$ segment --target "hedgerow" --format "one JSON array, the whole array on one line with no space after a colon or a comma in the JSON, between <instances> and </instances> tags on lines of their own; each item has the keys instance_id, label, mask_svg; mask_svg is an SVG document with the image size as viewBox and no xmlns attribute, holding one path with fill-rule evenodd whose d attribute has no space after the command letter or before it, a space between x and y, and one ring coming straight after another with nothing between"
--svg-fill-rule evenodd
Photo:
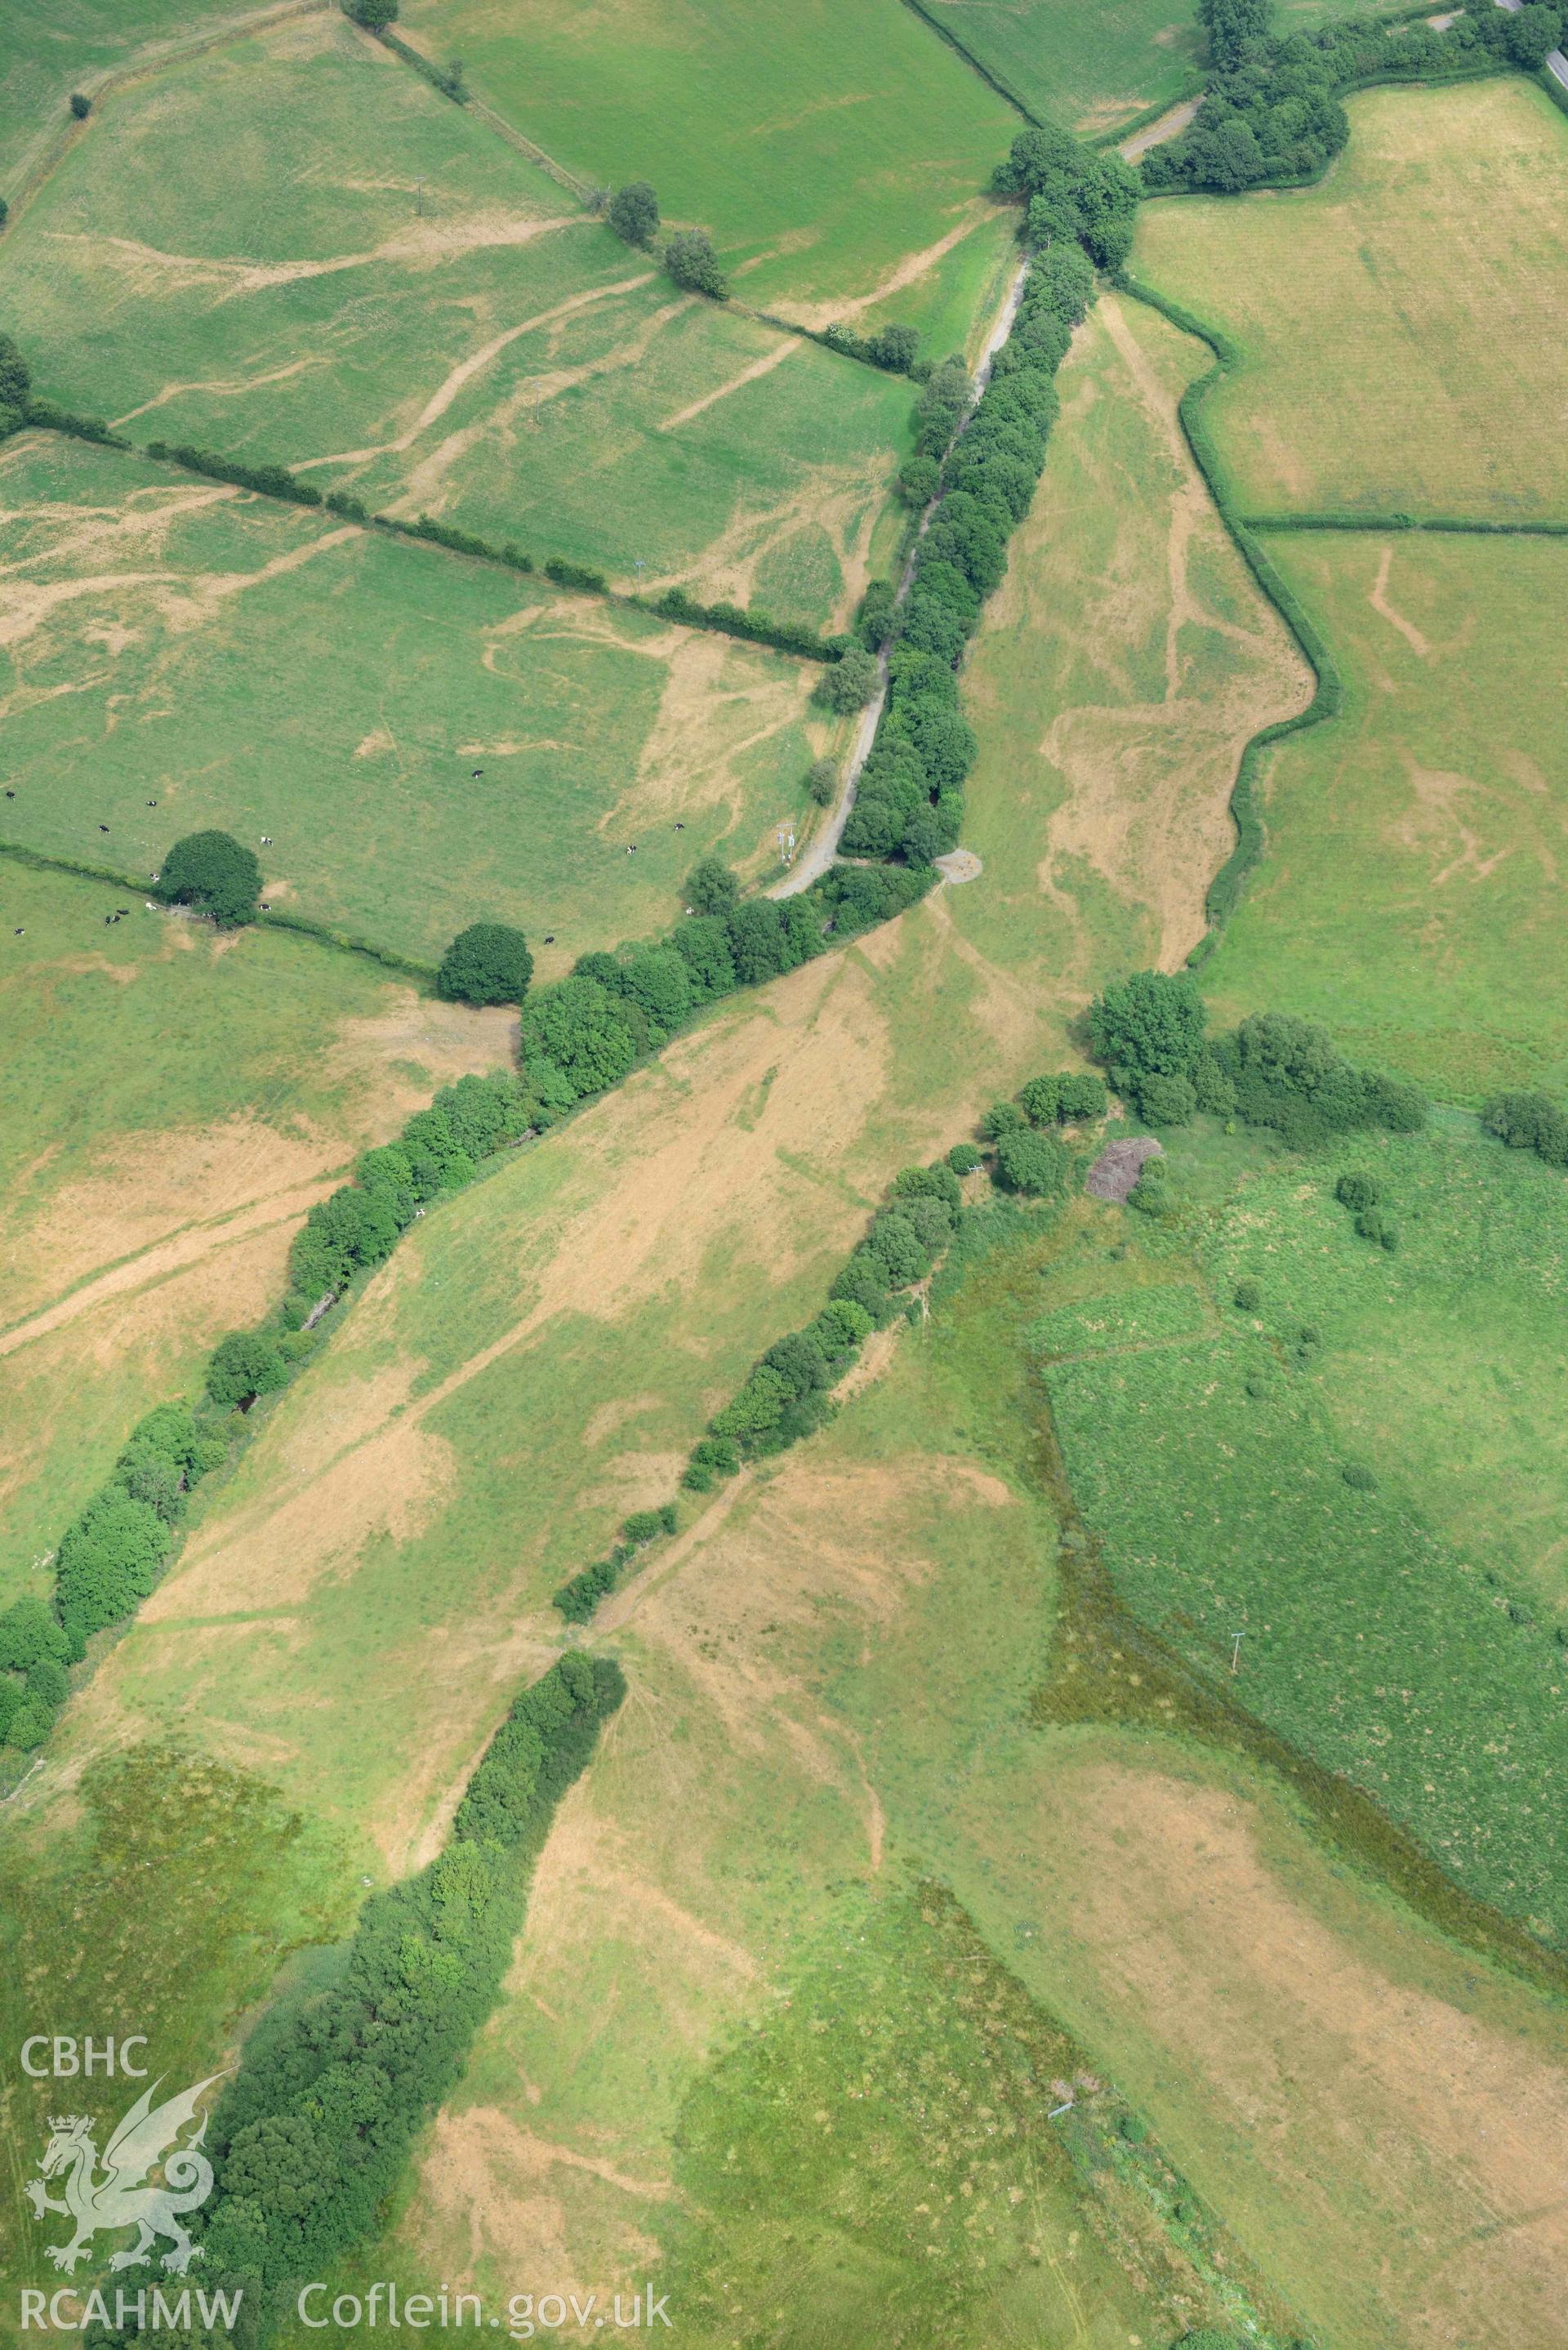
<instances>
[{"instance_id":1,"label":"hedgerow","mask_svg":"<svg viewBox=\"0 0 1568 2350\"><path fill-rule=\"evenodd\" d=\"M1179 136L1154 147L1141 160L1142 184L1152 192L1209 189L1227 193L1258 186L1298 184L1317 177L1345 144L1350 128L1341 98L1355 88L1403 81L1463 79L1511 68L1536 73L1563 34L1564 11L1536 0L1513 13L1489 5L1465 11L1441 29L1428 21L1389 26L1386 19L1345 17L1314 32L1275 37L1267 0L1200 0L1216 71L1192 123Z\"/></svg>"},{"instance_id":2,"label":"hedgerow","mask_svg":"<svg viewBox=\"0 0 1568 2350\"><path fill-rule=\"evenodd\" d=\"M516 1700L468 1784L442 1856L421 1873L368 1898L330 1984L273 2012L245 2043L237 2074L214 2107L208 2141L217 2179L202 2230L207 2271L271 2285L316 2272L374 2232L416 2133L454 2086L474 2035L497 2002L525 1909L529 1876L560 1799L587 1765L604 1721L623 1700L625 1679L612 1659L569 1653Z\"/></svg>"},{"instance_id":3,"label":"hedgerow","mask_svg":"<svg viewBox=\"0 0 1568 2350\"><path fill-rule=\"evenodd\" d=\"M1308 1148L1334 1134L1376 1129L1394 1133L1417 1132L1427 1123L1428 1098L1415 1085L1351 1063L1337 1052L1328 1031L1318 1024L1280 1012L1251 1014L1228 1035L1208 1035L1206 1008L1190 974L1145 971L1106 988L1089 1008L1089 1028L1094 1052L1108 1069L1112 1083L1150 1124L1183 1124L1199 1109L1278 1131L1293 1148Z\"/></svg>"}]
</instances>

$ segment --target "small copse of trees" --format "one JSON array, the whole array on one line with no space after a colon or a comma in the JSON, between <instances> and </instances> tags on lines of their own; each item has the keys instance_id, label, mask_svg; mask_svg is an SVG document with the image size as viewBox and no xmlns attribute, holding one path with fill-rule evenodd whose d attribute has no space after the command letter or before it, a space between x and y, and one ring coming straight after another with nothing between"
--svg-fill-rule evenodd
<instances>
[{"instance_id":1,"label":"small copse of trees","mask_svg":"<svg viewBox=\"0 0 1568 2350\"><path fill-rule=\"evenodd\" d=\"M1568 1169L1568 1117L1550 1097L1536 1090L1510 1090L1494 1095L1486 1103L1481 1114L1484 1128L1511 1149L1530 1149L1553 1168Z\"/></svg>"},{"instance_id":2,"label":"small copse of trees","mask_svg":"<svg viewBox=\"0 0 1568 2350\"><path fill-rule=\"evenodd\" d=\"M1377 16L1341 17L1316 31L1275 36L1272 0L1199 0L1215 73L1192 123L1175 139L1158 144L1141 159L1142 184L1151 191L1205 188L1230 192L1259 185L1295 183L1317 177L1345 144L1350 128L1340 93L1366 83L1463 76L1510 67L1536 72L1563 36L1565 12L1557 0L1534 1L1515 12L1488 5L1460 11L1447 26L1424 21L1394 25Z\"/></svg>"},{"instance_id":3,"label":"small copse of trees","mask_svg":"<svg viewBox=\"0 0 1568 2350\"><path fill-rule=\"evenodd\" d=\"M1294 1015L1275 1013L1251 1014L1231 1035L1208 1035L1206 1008L1191 974L1141 972L1106 989L1090 1008L1089 1027L1094 1053L1107 1066L1112 1082L1149 1124L1183 1125L1199 1110L1277 1131L1293 1148L1307 1148L1339 1133L1375 1129L1401 1133L1418 1131L1427 1120L1427 1098L1418 1087L1351 1063L1338 1053L1326 1028Z\"/></svg>"}]
</instances>

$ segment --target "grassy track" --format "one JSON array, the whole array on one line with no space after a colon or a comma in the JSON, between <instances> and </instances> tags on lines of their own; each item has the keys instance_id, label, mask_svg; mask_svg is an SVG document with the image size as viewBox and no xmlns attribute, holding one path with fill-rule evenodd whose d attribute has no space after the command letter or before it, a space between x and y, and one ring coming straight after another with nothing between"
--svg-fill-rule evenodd
<instances>
[{"instance_id":1,"label":"grassy track","mask_svg":"<svg viewBox=\"0 0 1568 2350\"><path fill-rule=\"evenodd\" d=\"M1568 140L1550 99L1520 77L1443 90L1373 90L1350 99L1351 143L1319 186L1242 199L1184 199L1148 204L1141 213L1133 266L1161 291L1221 327L1242 346L1246 363L1213 397L1207 414L1243 506L1530 518L1568 513L1554 419L1565 397L1564 323L1568 317Z\"/></svg>"},{"instance_id":2,"label":"grassy track","mask_svg":"<svg viewBox=\"0 0 1568 2350\"><path fill-rule=\"evenodd\" d=\"M1563 764L1555 662L1559 615L1568 590L1568 546L1549 539L1291 532L1270 536L1269 551L1333 647L1347 688L1344 716L1274 751L1265 775L1266 855L1205 973L1205 986L1232 1012L1268 1002L1328 1020L1346 1049L1398 1066L1450 1098L1477 1100L1500 1085L1543 1081L1559 1091L1568 1072L1563 954L1554 890L1568 839L1568 773Z\"/></svg>"},{"instance_id":3,"label":"grassy track","mask_svg":"<svg viewBox=\"0 0 1568 2350\"><path fill-rule=\"evenodd\" d=\"M8 1401L0 1433L0 1607L30 1585L31 1567L106 1472L129 1428L151 1402L182 1388L223 1330L262 1312L276 1295L289 1238L309 1204L358 1147L382 1139L441 1081L505 1058L508 1020L418 1000L412 990L307 943L258 931L224 941L112 889L0 863L0 999L8 1045L0 1092L0 1342ZM131 915L108 930L103 917L129 901Z\"/></svg>"},{"instance_id":4,"label":"grassy track","mask_svg":"<svg viewBox=\"0 0 1568 2350\"><path fill-rule=\"evenodd\" d=\"M806 768L830 734L805 712L814 671L799 661L613 609L312 514L182 478L128 455L30 435L0 457L10 574L0 585L10 632L0 745L15 799L1 802L0 836L47 853L150 874L178 835L212 823L275 846L263 853L271 902L430 961L474 918L518 920L536 940L556 933L541 969L561 970L582 950L663 926L678 911L680 882L698 854L720 843L744 868L773 860L776 825L803 817Z\"/></svg>"},{"instance_id":5,"label":"grassy track","mask_svg":"<svg viewBox=\"0 0 1568 2350\"><path fill-rule=\"evenodd\" d=\"M460 53L479 95L590 182L651 180L670 219L707 224L748 300L825 302L867 295L907 256L939 241L985 183L1018 124L1014 114L907 11L880 0L756 0L741 14L720 0L633 0L612 10L563 13L541 0L412 0L402 19L407 32L432 57Z\"/></svg>"},{"instance_id":6,"label":"grassy track","mask_svg":"<svg viewBox=\"0 0 1568 2350\"><path fill-rule=\"evenodd\" d=\"M69 406L121 420L133 438L186 441L307 468L318 487L343 486L399 515L431 512L487 536L603 567L627 584L673 580L819 621L841 615L862 584L891 473L907 442L911 388L680 292L510 147L330 12L212 53L114 95L7 240L8 316L27 348L40 387Z\"/></svg>"}]
</instances>

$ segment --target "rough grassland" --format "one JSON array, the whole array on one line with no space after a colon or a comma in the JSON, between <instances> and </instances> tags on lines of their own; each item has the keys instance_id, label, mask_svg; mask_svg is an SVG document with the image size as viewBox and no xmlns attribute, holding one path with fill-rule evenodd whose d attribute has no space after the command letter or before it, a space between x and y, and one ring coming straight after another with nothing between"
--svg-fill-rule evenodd
<instances>
[{"instance_id":1,"label":"rough grassland","mask_svg":"<svg viewBox=\"0 0 1568 2350\"><path fill-rule=\"evenodd\" d=\"M269 833L264 895L274 904L429 962L473 919L518 921L538 944L546 976L585 950L664 927L679 910L680 881L698 854L717 846L746 870L773 865L776 826L802 819L810 759L834 738L806 710L813 666L511 577L503 572L74 442L29 434L1 453L0 751L16 799L1 802L0 835L43 852L151 875L179 835L214 823L254 843Z\"/></svg>"},{"instance_id":2,"label":"rough grassland","mask_svg":"<svg viewBox=\"0 0 1568 2350\"><path fill-rule=\"evenodd\" d=\"M979 703L987 748L970 801L986 874L852 950L723 1010L649 1071L419 1226L274 1418L229 1494L216 1498L180 1570L100 1679L99 1701L118 1715L176 1687L248 1754L255 1723L270 1721L265 1754L363 1821L400 1862L482 1738L515 1659L510 1627L599 1546L623 1511L664 1490L695 1430L746 1360L820 1291L888 1176L910 1155L958 1139L979 1107L1035 1069L1070 1056L1064 1026L1113 943L1148 937L1147 899L1167 891L1171 857L1163 832L1064 911L1054 909L1037 877L1052 854L1051 829L1078 782L1024 795L992 700ZM1058 583L1104 567L1105 550L1083 496L1057 491L1094 463L1125 520L1118 558L1126 593L1102 611L1097 634L1106 668L1063 681L1056 696L1158 702L1168 623L1169 528L1147 529L1137 474L1083 449L1117 442L1127 411L1127 467L1141 462L1148 439L1137 396L1107 360L1102 389L1063 421L1046 477L1057 532L1047 551ZM410 1689L408 1721L389 1737L379 1694L391 1672ZM1179 723L1168 733L1170 777L1189 775L1191 734ZM1046 570L1026 544L1019 558L1045 608ZM493 1691L472 1668L500 1640ZM1191 905L1208 876L1198 865L1187 887ZM687 1302L702 1282L701 1330Z\"/></svg>"},{"instance_id":3,"label":"rough grassland","mask_svg":"<svg viewBox=\"0 0 1568 2350\"><path fill-rule=\"evenodd\" d=\"M1449 89L1373 90L1350 99L1351 142L1319 186L1236 199L1164 200L1143 208L1132 263L1138 274L1233 337L1246 362L1211 399L1206 412L1244 507L1523 518L1568 515L1560 432L1568 390L1568 141L1563 119L1542 90L1512 77Z\"/></svg>"},{"instance_id":4,"label":"rough grassland","mask_svg":"<svg viewBox=\"0 0 1568 2350\"><path fill-rule=\"evenodd\" d=\"M1475 1100L1500 1085L1544 1083L1556 1094L1568 1088L1568 953L1560 910L1561 877L1568 868L1568 764L1564 755L1558 652L1568 593L1568 543L1547 539L1281 533L1268 548L1333 647L1347 687L1344 716L1280 745L1264 774L1266 854L1205 973L1205 987L1231 1014L1265 1002L1327 1020L1346 1051L1399 1067L1446 1097Z\"/></svg>"},{"instance_id":5,"label":"rough grassland","mask_svg":"<svg viewBox=\"0 0 1568 2350\"><path fill-rule=\"evenodd\" d=\"M431 2140L399 2230L345 2277L466 2275L493 2294L525 2244L581 2293L630 2282L659 2242L677 2320L699 2342L830 2343L869 2327L890 2343L1158 2342L1209 2316L1406 2346L1457 2336L1492 2350L1544 2334L1563 2239L1549 2182L1565 2102L1563 2023L1546 2001L1491 1974L1321 1852L1274 1784L1167 1736L1024 1729L1028 1693L1045 1663L1057 1596L1022 1337L1040 1300L1102 1282L1124 1218L1091 1208L1059 1232L1016 1237L943 1298L833 1430L761 1480L615 1609L637 1696L561 1819L541 1867L514 1982ZM1035 2050L1036 2077L1075 2110L1041 2134L1018 2085ZM1160 2140L1133 2152L1106 2128L1127 2096ZM981 1930L961 1929L949 1904L904 1889L931 1876L949 1883ZM1376 2126L1345 2130L1352 2088Z\"/></svg>"},{"instance_id":6,"label":"rough grassland","mask_svg":"<svg viewBox=\"0 0 1568 2350\"><path fill-rule=\"evenodd\" d=\"M306 469L317 487L351 487L373 505L410 516L426 511L493 539L591 563L629 584L674 580L826 623L858 592L889 478L908 442L911 387L681 293L483 123L446 100L332 11L206 55L114 95L7 240L8 314L43 389L72 408L112 418L136 438L192 442Z\"/></svg>"},{"instance_id":7,"label":"rough grassland","mask_svg":"<svg viewBox=\"0 0 1568 2350\"><path fill-rule=\"evenodd\" d=\"M869 293L908 255L938 241L985 185L1018 125L1016 116L910 13L884 0L756 0L741 11L722 0L629 0L566 11L541 0L411 0L401 19L409 36L433 57L461 54L477 95L591 183L650 180L670 219L706 225L728 265L744 271L735 290L749 301L838 301Z\"/></svg>"},{"instance_id":8,"label":"rough grassland","mask_svg":"<svg viewBox=\"0 0 1568 2350\"><path fill-rule=\"evenodd\" d=\"M147 910L138 896L126 920L104 927L124 892L0 862L0 1018L7 1039L0 1096L0 1342L8 1404L0 1422L0 1607L26 1587L34 1564L102 1478L134 1419L192 1378L217 1335L266 1310L278 1294L288 1242L305 1212L358 1147L383 1139L441 1082L506 1060L510 1020L442 1004L304 941L254 932L219 942L206 928Z\"/></svg>"},{"instance_id":9,"label":"rough grassland","mask_svg":"<svg viewBox=\"0 0 1568 2350\"><path fill-rule=\"evenodd\" d=\"M1403 1239L1392 1257L1357 1239L1322 1176L1304 1182L1293 1165L1248 1182L1215 1218L1203 1259L1213 1290L1222 1300L1244 1274L1261 1279L1265 1294L1262 1323L1284 1345L1303 1324L1319 1329L1324 1342L1309 1379L1348 1453L1386 1474L1454 1550L1497 1580L1487 1585L1492 1614L1504 1617L1511 1598L1549 1627L1568 1620L1568 1513L1564 1513L1568 1377L1562 1342L1563 1303L1568 1295L1568 1182L1528 1154L1508 1154L1453 1113L1428 1141L1367 1143L1351 1156L1381 1176Z\"/></svg>"},{"instance_id":10,"label":"rough grassland","mask_svg":"<svg viewBox=\"0 0 1568 2350\"><path fill-rule=\"evenodd\" d=\"M1509 1491L1508 1465L1531 1451L1532 1430L1514 1411L1509 1337L1517 1318L1534 1359L1551 1356L1568 1267L1568 1186L1476 1134L1462 1129L1341 1151L1250 1185L1186 1230L1156 1228L1147 1245L1173 1270L1201 1263L1223 1321L1217 1334L1078 1356L1043 1373L1071 1485L1121 1600L1214 1687L1227 1688L1235 1633L1245 1640L1237 1693L1248 1711L1324 1770L1345 1777L1414 1835L1458 1883L1560 1949L1568 1947L1568 1856L1554 1792L1568 1756L1563 1717L1568 1663L1553 1627L1568 1620L1562 1558L1540 1555L1542 1535L1563 1531L1544 1490L1562 1491L1543 1462ZM1448 1418L1470 1417L1469 1440L1437 1485L1425 1473L1437 1430L1413 1433L1424 1364L1399 1361L1406 1313L1430 1347L1434 1320L1448 1331ZM1405 1239L1394 1261L1359 1236L1332 1191L1341 1168L1378 1163ZM1490 1522L1508 1526L1513 1555L1469 1550L1454 1538ZM1255 1316L1229 1305L1239 1275L1259 1278L1264 1302ZM1448 1499L1466 1522L1451 1530L1438 1512ZM1548 1394L1563 1388L1560 1360L1548 1372ZM1107 1269L1107 1296L1129 1276Z\"/></svg>"}]
</instances>

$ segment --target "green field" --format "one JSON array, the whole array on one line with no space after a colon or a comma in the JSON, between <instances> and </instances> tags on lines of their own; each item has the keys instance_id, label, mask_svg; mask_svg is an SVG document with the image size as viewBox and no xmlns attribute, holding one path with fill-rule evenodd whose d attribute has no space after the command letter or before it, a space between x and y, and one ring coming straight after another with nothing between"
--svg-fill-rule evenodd
<instances>
[{"instance_id":1,"label":"green field","mask_svg":"<svg viewBox=\"0 0 1568 2350\"><path fill-rule=\"evenodd\" d=\"M75 88L93 89L101 76L123 71L147 50L182 37L196 37L230 18L254 13L223 0L67 0L47 11L8 10L0 25L0 193L15 202L18 172L47 144L66 132L67 96Z\"/></svg>"},{"instance_id":2,"label":"green field","mask_svg":"<svg viewBox=\"0 0 1568 2350\"><path fill-rule=\"evenodd\" d=\"M1554 899L1568 842L1568 788L1557 681L1558 618L1568 592L1568 543L1549 539L1293 532L1270 535L1269 550L1331 644L1347 685L1345 714L1279 746L1264 771L1266 854L1205 973L1205 986L1234 1014L1265 1003L1327 1020L1347 1053L1399 1067L1446 1098L1476 1101L1499 1086L1543 1082L1555 1093L1568 1085L1567 968Z\"/></svg>"},{"instance_id":3,"label":"green field","mask_svg":"<svg viewBox=\"0 0 1568 2350\"><path fill-rule=\"evenodd\" d=\"M1201 32L1193 15L1167 0L1117 0L1088 11L1065 0L924 0L928 14L1035 113L1091 135L1113 130L1141 109L1187 95L1199 76L1202 56Z\"/></svg>"},{"instance_id":4,"label":"green field","mask_svg":"<svg viewBox=\"0 0 1568 2350\"><path fill-rule=\"evenodd\" d=\"M1512 77L1446 89L1370 90L1349 99L1350 144L1318 186L1241 199L1188 198L1147 203L1141 212L1132 265L1137 274L1240 343L1243 363L1210 398L1206 413L1243 508L1523 518L1568 516L1556 425L1568 393L1568 140L1562 118L1543 91Z\"/></svg>"},{"instance_id":5,"label":"green field","mask_svg":"<svg viewBox=\"0 0 1568 2350\"><path fill-rule=\"evenodd\" d=\"M670 220L705 224L727 264L742 272L734 291L748 302L818 304L871 294L909 255L938 243L985 187L1018 124L1012 111L911 14L888 0L755 0L742 12L716 0L627 0L613 8L564 11L537 0L410 0L401 20L410 37L433 57L460 54L477 95L590 183L650 180Z\"/></svg>"},{"instance_id":6,"label":"green field","mask_svg":"<svg viewBox=\"0 0 1568 2350\"><path fill-rule=\"evenodd\" d=\"M682 584L822 623L842 619L863 582L892 473L908 444L911 387L680 291L512 148L332 13L309 16L176 67L113 96L7 239L8 314L43 390L69 407L114 419L135 439L195 442L257 461L282 462L399 515L433 514L489 538L591 563L628 585Z\"/></svg>"},{"instance_id":7,"label":"green field","mask_svg":"<svg viewBox=\"0 0 1568 2350\"><path fill-rule=\"evenodd\" d=\"M432 962L455 931L479 917L518 921L538 944L546 976L587 949L664 927L679 910L680 881L699 853L717 845L748 871L774 864L776 826L803 819L806 769L833 736L806 709L815 666L517 580L502 572L76 442L29 434L0 454L8 632L0 748L15 799L1 802L0 839L147 877L181 834L215 824L254 842L268 832L264 896L275 906Z\"/></svg>"},{"instance_id":8,"label":"green field","mask_svg":"<svg viewBox=\"0 0 1568 2350\"><path fill-rule=\"evenodd\" d=\"M1459 1884L1561 1948L1568 1944L1568 1860L1551 1790L1563 1768L1563 1656L1553 1628L1568 1621L1561 1511L1562 1301L1568 1285L1568 1191L1560 1177L1452 1121L1425 1138L1355 1147L1248 1180L1215 1210L1148 1243L1155 1256L1202 1266L1225 1326L1199 1341L1179 1335L1049 1366L1044 1375L1071 1483L1121 1599L1214 1686L1224 1688L1235 1634L1244 1636L1241 1700L1293 1747L1360 1787L1423 1844ZM1404 1238L1393 1258L1357 1235L1332 1185L1345 1163L1376 1166ZM1260 1280L1263 1303L1254 1315L1229 1303L1239 1276ZM1118 1269L1103 1285L1108 1310L1127 1275ZM1179 1182L1184 1139L1170 1138Z\"/></svg>"},{"instance_id":9,"label":"green field","mask_svg":"<svg viewBox=\"0 0 1568 2350\"><path fill-rule=\"evenodd\" d=\"M1191 95L1200 84L1207 63L1202 36L1194 14L1169 0L1110 0L1092 9L1075 5L1073 0L922 0L923 12L1035 115L1073 128L1085 137L1105 136L1140 112ZM1324 0L1282 0L1276 13L1281 30L1305 30L1345 11ZM1375 5L1356 13L1379 15Z\"/></svg>"}]
</instances>

